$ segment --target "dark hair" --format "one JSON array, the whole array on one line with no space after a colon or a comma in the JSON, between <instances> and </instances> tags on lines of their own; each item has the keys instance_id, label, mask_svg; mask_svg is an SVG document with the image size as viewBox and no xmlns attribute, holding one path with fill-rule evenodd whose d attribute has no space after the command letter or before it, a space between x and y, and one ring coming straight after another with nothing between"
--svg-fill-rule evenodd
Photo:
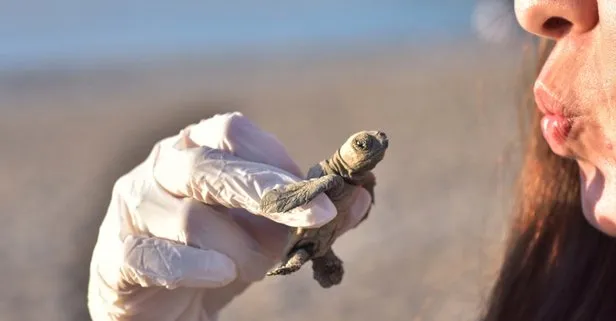
<instances>
[{"instance_id":1,"label":"dark hair","mask_svg":"<svg viewBox=\"0 0 616 321\"><path fill-rule=\"evenodd\" d=\"M485 321L599 321L616 320L616 239L607 236L591 226L583 216L581 204L578 165L573 161L559 157L552 153L542 136L539 122L541 117L532 98L520 111L529 117L522 117L526 122L524 162L519 176L516 205L502 265L481 319ZM527 86L530 97L533 82L553 46L550 42L542 40L538 44L538 67Z\"/></svg>"}]
</instances>

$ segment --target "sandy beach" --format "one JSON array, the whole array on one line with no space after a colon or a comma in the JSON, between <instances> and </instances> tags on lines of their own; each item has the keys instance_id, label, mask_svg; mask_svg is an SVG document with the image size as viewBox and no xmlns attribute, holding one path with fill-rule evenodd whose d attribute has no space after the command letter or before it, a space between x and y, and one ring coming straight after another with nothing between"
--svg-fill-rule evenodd
<instances>
[{"instance_id":1,"label":"sandy beach","mask_svg":"<svg viewBox=\"0 0 616 321\"><path fill-rule=\"evenodd\" d=\"M260 320L306 321L311 320L474 320L494 274L495 262L500 254L512 180L518 163L516 96L519 77L520 49L478 46L473 44L435 45L429 48L401 47L368 51L351 55L314 56L307 54L281 58L232 61L181 59L142 65L109 65L100 69L29 71L8 73L0 76L0 168L2 180L0 184L0 251L3 257L0 267L0 318L4 321L44 320L51 321L89 321L85 295L89 260L100 220L104 214L114 180L142 160L154 142L194 122L220 112L241 111L263 127L277 135L304 169L330 154L349 133L366 128L383 129L391 138L391 147L384 162L377 169L376 205L368 222L339 240L334 247L345 262L346 273L343 285L324 291L312 279L308 268L288 278L269 278L249 289L221 315L221 321Z\"/></svg>"}]
</instances>

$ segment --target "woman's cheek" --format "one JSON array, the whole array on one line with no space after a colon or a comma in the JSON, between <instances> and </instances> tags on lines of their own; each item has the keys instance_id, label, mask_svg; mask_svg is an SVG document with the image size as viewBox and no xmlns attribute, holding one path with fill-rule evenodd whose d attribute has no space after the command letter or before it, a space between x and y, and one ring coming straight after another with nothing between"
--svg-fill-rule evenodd
<instances>
[{"instance_id":1,"label":"woman's cheek","mask_svg":"<svg viewBox=\"0 0 616 321\"><path fill-rule=\"evenodd\" d=\"M603 163L598 166L584 161L578 161L580 173L582 207L586 220L593 226L604 233L611 236L616 236L616 167L612 164Z\"/></svg>"}]
</instances>

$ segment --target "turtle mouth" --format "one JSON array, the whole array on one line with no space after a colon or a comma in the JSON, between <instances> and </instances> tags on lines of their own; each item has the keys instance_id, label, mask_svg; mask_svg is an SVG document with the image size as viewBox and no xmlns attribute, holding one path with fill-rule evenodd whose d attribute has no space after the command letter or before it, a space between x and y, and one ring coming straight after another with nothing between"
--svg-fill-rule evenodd
<instances>
[{"instance_id":1,"label":"turtle mouth","mask_svg":"<svg viewBox=\"0 0 616 321\"><path fill-rule=\"evenodd\" d=\"M375 135L377 139L385 149L388 148L389 144L389 139L385 132L381 131L377 131L376 135Z\"/></svg>"}]
</instances>

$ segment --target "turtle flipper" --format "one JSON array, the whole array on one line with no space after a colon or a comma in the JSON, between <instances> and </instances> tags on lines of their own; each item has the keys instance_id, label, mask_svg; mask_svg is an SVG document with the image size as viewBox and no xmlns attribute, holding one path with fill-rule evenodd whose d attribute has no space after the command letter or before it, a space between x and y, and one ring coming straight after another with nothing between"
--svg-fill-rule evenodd
<instances>
[{"instance_id":1,"label":"turtle flipper","mask_svg":"<svg viewBox=\"0 0 616 321\"><path fill-rule=\"evenodd\" d=\"M299 249L292 254L282 265L270 271L266 274L267 276L282 275L287 275L295 272L299 270L302 266L304 264L310 259L310 255L307 250L303 249Z\"/></svg>"},{"instance_id":2,"label":"turtle flipper","mask_svg":"<svg viewBox=\"0 0 616 321\"><path fill-rule=\"evenodd\" d=\"M371 172L367 172L364 176L360 181L360 186L367 190L370 195L371 199L371 204L368 208L368 209L364 215L358 223L359 224L365 221L368 217L370 213L370 211L372 207L375 203L375 192L374 192L376 184L376 179L375 175Z\"/></svg>"},{"instance_id":3,"label":"turtle flipper","mask_svg":"<svg viewBox=\"0 0 616 321\"><path fill-rule=\"evenodd\" d=\"M291 210L299 206L305 205L313 199L319 194L335 188L338 188L344 185L344 179L336 175L327 175L321 177L290 184L269 191L262 197L260 206L263 213L283 213Z\"/></svg>"},{"instance_id":4,"label":"turtle flipper","mask_svg":"<svg viewBox=\"0 0 616 321\"><path fill-rule=\"evenodd\" d=\"M374 191L376 184L376 179L375 175L371 172L366 172L362 177L359 182L360 186L361 186L368 191L371 197L371 203L374 204L375 195Z\"/></svg>"},{"instance_id":5,"label":"turtle flipper","mask_svg":"<svg viewBox=\"0 0 616 321\"><path fill-rule=\"evenodd\" d=\"M313 278L324 288L329 288L333 286L341 283L344 274L343 263L339 257L335 254L331 248L330 248L328 252L323 256L312 259Z\"/></svg>"}]
</instances>

